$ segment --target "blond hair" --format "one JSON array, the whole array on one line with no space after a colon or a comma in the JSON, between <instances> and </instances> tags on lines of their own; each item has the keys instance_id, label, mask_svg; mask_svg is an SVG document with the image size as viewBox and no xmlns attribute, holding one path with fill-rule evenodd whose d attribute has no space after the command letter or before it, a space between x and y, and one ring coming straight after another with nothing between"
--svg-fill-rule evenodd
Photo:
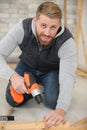
<instances>
[{"instance_id":1,"label":"blond hair","mask_svg":"<svg viewBox=\"0 0 87 130\"><path fill-rule=\"evenodd\" d=\"M56 4L52 2L45 2L40 5L39 6L37 9L36 13L36 17L39 18L40 14L42 14L50 18L56 18L61 19L62 17L62 12L59 6Z\"/></svg>"}]
</instances>

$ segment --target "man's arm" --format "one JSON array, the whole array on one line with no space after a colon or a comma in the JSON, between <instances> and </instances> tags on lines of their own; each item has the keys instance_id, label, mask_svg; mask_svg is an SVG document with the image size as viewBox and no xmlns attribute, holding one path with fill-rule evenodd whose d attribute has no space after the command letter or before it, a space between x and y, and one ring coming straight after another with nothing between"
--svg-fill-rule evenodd
<instances>
[{"instance_id":1,"label":"man's arm","mask_svg":"<svg viewBox=\"0 0 87 130\"><path fill-rule=\"evenodd\" d=\"M14 70L11 69L8 65L5 60L14 50L18 44L21 44L24 34L23 27L22 28L22 23L19 23L11 30L10 31L0 42L0 77L2 77L8 79L10 78L13 73L15 73Z\"/></svg>"},{"instance_id":2,"label":"man's arm","mask_svg":"<svg viewBox=\"0 0 87 130\"><path fill-rule=\"evenodd\" d=\"M72 95L72 93L75 81L75 77L77 64L76 55L76 48L74 40L71 37L70 39L66 41L60 49L58 54L60 58L60 65L59 69L60 67L59 74L59 79L60 91L59 96L57 101L57 105L56 108L60 108L66 111L65 112L67 112L67 110L68 110L71 103Z\"/></svg>"},{"instance_id":3,"label":"man's arm","mask_svg":"<svg viewBox=\"0 0 87 130\"><path fill-rule=\"evenodd\" d=\"M52 126L56 126L60 124L64 119L64 117L71 103L72 91L74 85L75 79L76 65L77 67L76 62L76 49L75 44L73 40L74 39L70 39L66 41L62 46L59 51L58 55L60 58L60 65L59 76L60 92L57 102L57 104L56 109L50 112L44 119L46 127L48 128Z\"/></svg>"}]
</instances>

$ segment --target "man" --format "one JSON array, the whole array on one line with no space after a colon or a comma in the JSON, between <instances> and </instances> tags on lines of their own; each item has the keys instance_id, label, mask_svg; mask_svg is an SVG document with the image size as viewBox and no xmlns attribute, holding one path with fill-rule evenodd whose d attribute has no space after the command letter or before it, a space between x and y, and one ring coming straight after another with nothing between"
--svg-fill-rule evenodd
<instances>
[{"instance_id":1,"label":"man","mask_svg":"<svg viewBox=\"0 0 87 130\"><path fill-rule=\"evenodd\" d=\"M10 83L8 86L6 90L6 99L9 104L16 107L20 106L29 100L31 97L25 85L23 76L25 71L26 72L31 72L35 78L36 82L41 83L43 83L42 84L44 88L44 96L46 105L53 109L44 119L46 127L56 126L60 124L64 119L64 117L69 108L71 101L72 94L72 90L74 85L75 78L76 64L76 50L74 41L71 34L68 29L63 26L61 22L62 17L62 13L60 8L59 7L59 6L52 2L44 2L37 8L36 15L34 18L26 19L19 23L1 40L0 45L0 73L3 77L8 79L16 92L23 94L24 98L24 101L18 104L12 100L12 98L10 94L9 89ZM18 63L15 71L10 68L6 63L4 59L9 55L10 55L17 45L19 46L22 51L19 63Z\"/></svg>"}]
</instances>

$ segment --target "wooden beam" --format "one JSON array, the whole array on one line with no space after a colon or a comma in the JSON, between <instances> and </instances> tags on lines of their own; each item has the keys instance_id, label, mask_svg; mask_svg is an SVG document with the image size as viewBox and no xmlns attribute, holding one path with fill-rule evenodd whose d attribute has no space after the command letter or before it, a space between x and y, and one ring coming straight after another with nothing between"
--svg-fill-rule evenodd
<instances>
[{"instance_id":1,"label":"wooden beam","mask_svg":"<svg viewBox=\"0 0 87 130\"><path fill-rule=\"evenodd\" d=\"M69 122L64 123L66 124L61 124L58 126L57 127L45 128L44 122L1 122L0 125L0 130L87 130L87 124L85 125L74 126L70 126Z\"/></svg>"},{"instance_id":2,"label":"wooden beam","mask_svg":"<svg viewBox=\"0 0 87 130\"><path fill-rule=\"evenodd\" d=\"M4 115L9 116L14 112L14 107L12 107L7 111L8 112Z\"/></svg>"},{"instance_id":3,"label":"wooden beam","mask_svg":"<svg viewBox=\"0 0 87 130\"><path fill-rule=\"evenodd\" d=\"M87 65L87 54L86 47L85 43L83 30L82 25L82 18L83 8L84 0L78 0L77 3L78 1L77 6L77 12L78 10L77 14L78 13L77 17L77 21L76 34L75 39L77 50L77 55L78 55L78 45L80 36L80 34L82 39L83 51L86 65ZM77 71L77 75L87 78L87 72L82 69L83 68L78 68ZM78 57L78 56L77 56L77 57Z\"/></svg>"},{"instance_id":4,"label":"wooden beam","mask_svg":"<svg viewBox=\"0 0 87 130\"><path fill-rule=\"evenodd\" d=\"M87 125L87 117L86 117L82 119L81 120L74 123L73 126L80 126L82 124L83 126L86 122Z\"/></svg>"},{"instance_id":5,"label":"wooden beam","mask_svg":"<svg viewBox=\"0 0 87 130\"><path fill-rule=\"evenodd\" d=\"M87 71L86 71L81 68L77 68L77 70L76 74L85 78L87 78Z\"/></svg>"},{"instance_id":6,"label":"wooden beam","mask_svg":"<svg viewBox=\"0 0 87 130\"><path fill-rule=\"evenodd\" d=\"M85 40L83 31L82 24L81 26L81 32L82 42L84 55L86 66L87 64L87 53Z\"/></svg>"},{"instance_id":7,"label":"wooden beam","mask_svg":"<svg viewBox=\"0 0 87 130\"><path fill-rule=\"evenodd\" d=\"M76 33L75 40L77 48L77 52L78 50L78 44L81 31L81 26L82 18L83 4L84 0L78 0L77 7L77 12L78 10L77 14L78 12L77 19L77 25L76 30L77 32Z\"/></svg>"},{"instance_id":8,"label":"wooden beam","mask_svg":"<svg viewBox=\"0 0 87 130\"><path fill-rule=\"evenodd\" d=\"M64 25L67 26L67 0L64 0Z\"/></svg>"}]
</instances>

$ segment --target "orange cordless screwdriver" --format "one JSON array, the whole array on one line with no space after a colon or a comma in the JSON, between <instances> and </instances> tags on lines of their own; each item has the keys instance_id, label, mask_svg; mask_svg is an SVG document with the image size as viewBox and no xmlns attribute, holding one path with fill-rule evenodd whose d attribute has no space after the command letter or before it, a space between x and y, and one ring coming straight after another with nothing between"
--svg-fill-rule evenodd
<instances>
[{"instance_id":1,"label":"orange cordless screwdriver","mask_svg":"<svg viewBox=\"0 0 87 130\"><path fill-rule=\"evenodd\" d=\"M32 95L35 99L38 104L42 103L43 101L39 87L39 84L37 84L33 75L31 74L33 73L28 72L30 73L24 73L24 79L26 87L28 90L29 94L33 94ZM14 89L11 85L10 87L10 93L13 99L16 103L19 103L23 102L24 98L23 94L20 94L16 91Z\"/></svg>"}]
</instances>

